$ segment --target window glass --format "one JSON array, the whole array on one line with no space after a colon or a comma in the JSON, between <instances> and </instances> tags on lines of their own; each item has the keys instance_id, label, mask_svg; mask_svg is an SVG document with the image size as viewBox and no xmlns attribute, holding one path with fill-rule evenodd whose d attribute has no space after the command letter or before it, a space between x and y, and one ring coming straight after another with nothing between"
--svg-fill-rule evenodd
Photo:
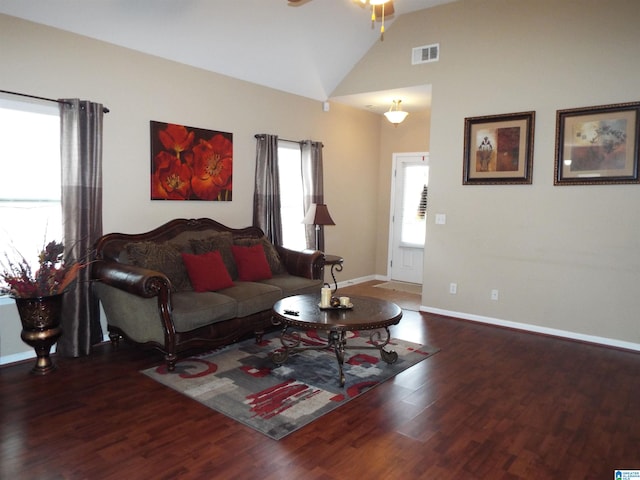
<instances>
[{"instance_id":1,"label":"window glass","mask_svg":"<svg viewBox=\"0 0 640 480\"><path fill-rule=\"evenodd\" d=\"M278 141L279 170L281 201L281 211L283 235L283 246L295 250L302 250L306 248L305 226L302 222L304 217L301 159L301 151L300 146L297 142Z\"/></svg>"},{"instance_id":2,"label":"window glass","mask_svg":"<svg viewBox=\"0 0 640 480\"><path fill-rule=\"evenodd\" d=\"M54 104L50 105L39 105L34 103L0 99L0 145L4 146L0 159L0 169L3 173L3 180L0 192L0 261L6 262L5 255L14 260L16 251L22 255L32 264L36 265L38 253L49 240L62 240L61 197L60 125L58 106Z\"/></svg>"},{"instance_id":3,"label":"window glass","mask_svg":"<svg viewBox=\"0 0 640 480\"><path fill-rule=\"evenodd\" d=\"M402 244L414 246L424 246L426 225L427 188L428 186L428 166L420 164L403 164L404 186L402 217L402 227L401 240Z\"/></svg>"}]
</instances>

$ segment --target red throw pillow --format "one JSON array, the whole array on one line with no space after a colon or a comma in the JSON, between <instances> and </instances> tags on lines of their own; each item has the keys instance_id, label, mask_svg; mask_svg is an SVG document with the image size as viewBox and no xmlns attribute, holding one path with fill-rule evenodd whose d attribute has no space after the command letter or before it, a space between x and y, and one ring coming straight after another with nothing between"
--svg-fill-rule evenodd
<instances>
[{"instance_id":1,"label":"red throw pillow","mask_svg":"<svg viewBox=\"0 0 640 480\"><path fill-rule=\"evenodd\" d=\"M268 263L264 249L261 243L251 246L244 246L232 245L232 251L238 271L238 279L244 281L254 281L272 278L272 273Z\"/></svg>"},{"instance_id":2,"label":"red throw pillow","mask_svg":"<svg viewBox=\"0 0 640 480\"><path fill-rule=\"evenodd\" d=\"M233 286L233 281L226 267L219 251L213 251L199 255L195 255L186 253L182 253L182 258L187 270L188 275L194 290L198 292L214 291Z\"/></svg>"}]
</instances>

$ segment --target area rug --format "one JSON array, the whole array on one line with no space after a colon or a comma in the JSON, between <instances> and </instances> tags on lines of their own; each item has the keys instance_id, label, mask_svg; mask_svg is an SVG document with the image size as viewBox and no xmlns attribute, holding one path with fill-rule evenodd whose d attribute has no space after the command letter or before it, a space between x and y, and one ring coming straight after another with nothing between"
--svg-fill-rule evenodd
<instances>
[{"instance_id":1,"label":"area rug","mask_svg":"<svg viewBox=\"0 0 640 480\"><path fill-rule=\"evenodd\" d=\"M344 387L339 386L338 364L334 353L326 350L308 350L291 355L283 365L276 366L268 354L281 347L279 334L271 333L259 344L250 339L216 351L178 361L174 372L169 373L164 365L141 371L147 376L215 410L276 440L280 439L306 425L437 352L435 348L392 338L386 349L398 353L398 360L392 364L384 363L377 350L346 350L344 368L346 382ZM347 346L367 345L370 339L364 332L349 333ZM312 331L301 335L304 345L322 345L318 332Z\"/></svg>"},{"instance_id":2,"label":"area rug","mask_svg":"<svg viewBox=\"0 0 640 480\"><path fill-rule=\"evenodd\" d=\"M422 295L422 285L418 284L409 283L396 281L390 281L375 285L373 287L383 288L415 294Z\"/></svg>"}]
</instances>

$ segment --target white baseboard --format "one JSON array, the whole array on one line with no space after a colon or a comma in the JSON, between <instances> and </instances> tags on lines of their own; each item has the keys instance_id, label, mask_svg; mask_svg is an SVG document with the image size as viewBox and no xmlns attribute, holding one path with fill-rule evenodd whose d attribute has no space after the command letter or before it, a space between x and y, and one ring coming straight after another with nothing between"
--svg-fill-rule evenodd
<instances>
[{"instance_id":1,"label":"white baseboard","mask_svg":"<svg viewBox=\"0 0 640 480\"><path fill-rule=\"evenodd\" d=\"M31 350L10 355L2 356L0 358L0 365L3 365L15 363L34 358L36 358L35 352L32 348ZM55 351L52 347L52 353Z\"/></svg>"},{"instance_id":2,"label":"white baseboard","mask_svg":"<svg viewBox=\"0 0 640 480\"><path fill-rule=\"evenodd\" d=\"M35 359L36 357L35 351L32 348L23 352L18 353L4 356L0 356L0 366L20 362L31 359ZM103 342L109 342L110 340L108 334L103 334ZM55 354L56 350L57 344L54 344L50 350L50 354Z\"/></svg>"},{"instance_id":3,"label":"white baseboard","mask_svg":"<svg viewBox=\"0 0 640 480\"><path fill-rule=\"evenodd\" d=\"M351 286L362 283L375 280L380 281L390 281L390 276L377 275L372 275L346 280L338 283L338 288Z\"/></svg>"},{"instance_id":4,"label":"white baseboard","mask_svg":"<svg viewBox=\"0 0 640 480\"><path fill-rule=\"evenodd\" d=\"M590 335L585 334L529 324L520 323L511 321L460 312L451 311L425 306L420 306L420 311L430 313L481 323L552 336L596 344L614 347L627 350L640 351L640 344L609 338Z\"/></svg>"},{"instance_id":5,"label":"white baseboard","mask_svg":"<svg viewBox=\"0 0 640 480\"><path fill-rule=\"evenodd\" d=\"M369 281L376 280L378 280L377 279L375 275L369 275L371 276L361 277L344 281L338 282L338 288L351 286Z\"/></svg>"}]
</instances>

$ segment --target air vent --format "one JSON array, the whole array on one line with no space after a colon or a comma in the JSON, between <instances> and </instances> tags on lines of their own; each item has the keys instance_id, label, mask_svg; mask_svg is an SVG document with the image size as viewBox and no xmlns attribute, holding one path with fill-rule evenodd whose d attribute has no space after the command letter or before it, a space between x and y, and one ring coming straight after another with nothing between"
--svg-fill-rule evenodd
<instances>
[{"instance_id":1,"label":"air vent","mask_svg":"<svg viewBox=\"0 0 640 480\"><path fill-rule=\"evenodd\" d=\"M432 44L419 47L412 48L412 65L414 65L438 61L439 59L439 44Z\"/></svg>"}]
</instances>

